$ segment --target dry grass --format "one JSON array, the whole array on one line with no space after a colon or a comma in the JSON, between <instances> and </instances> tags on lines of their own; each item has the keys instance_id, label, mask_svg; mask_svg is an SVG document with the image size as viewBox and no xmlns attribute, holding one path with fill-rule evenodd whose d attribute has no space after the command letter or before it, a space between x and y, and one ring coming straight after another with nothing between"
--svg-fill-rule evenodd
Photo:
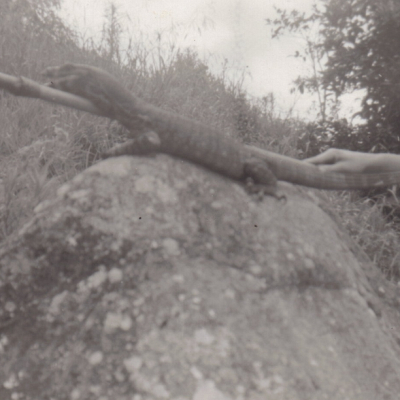
<instances>
[{"instance_id":1,"label":"dry grass","mask_svg":"<svg viewBox=\"0 0 400 400\"><path fill-rule=\"evenodd\" d=\"M399 220L392 215L387 215L387 198L385 194L372 200L368 198L361 197L359 193L353 192L326 192L329 202L328 206L333 213L338 216L342 225L350 235L361 247L369 257L382 271L389 279L398 282L400 279L400 251ZM390 204L390 209L392 213L399 206L394 204Z\"/></svg>"}]
</instances>

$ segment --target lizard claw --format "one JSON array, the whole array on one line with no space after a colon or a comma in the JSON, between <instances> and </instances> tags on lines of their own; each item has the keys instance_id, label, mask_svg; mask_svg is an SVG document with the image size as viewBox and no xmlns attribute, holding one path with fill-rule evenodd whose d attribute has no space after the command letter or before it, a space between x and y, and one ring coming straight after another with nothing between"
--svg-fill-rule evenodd
<instances>
[{"instance_id":1,"label":"lizard claw","mask_svg":"<svg viewBox=\"0 0 400 400\"><path fill-rule=\"evenodd\" d=\"M255 195L258 201L260 201L266 196L271 196L275 198L280 201L284 201L284 205L286 203L287 199L285 195L280 195L277 193L276 186L275 184L271 185L260 184L256 184L252 178L248 177L245 182L247 191L251 194Z\"/></svg>"}]
</instances>

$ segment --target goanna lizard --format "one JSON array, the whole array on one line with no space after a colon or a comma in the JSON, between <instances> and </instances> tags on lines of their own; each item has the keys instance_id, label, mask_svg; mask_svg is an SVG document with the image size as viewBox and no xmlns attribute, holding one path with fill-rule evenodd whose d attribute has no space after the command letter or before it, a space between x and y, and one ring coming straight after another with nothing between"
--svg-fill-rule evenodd
<instances>
[{"instance_id":1,"label":"goanna lizard","mask_svg":"<svg viewBox=\"0 0 400 400\"><path fill-rule=\"evenodd\" d=\"M56 89L75 94L91 101L103 116L118 120L123 125L132 133L133 138L109 151L106 156L129 154L144 154L154 152L161 152L184 159L236 180L244 180L249 179L265 188L265 192L276 196L276 182L280 180L315 188L340 190L373 188L400 183L400 171L377 173L323 173L315 166L301 161L251 146L244 145L212 128L184 117L163 110L148 103L134 95L112 76L103 70L90 66L74 64L66 64L59 67L49 67L43 74L52 79L48 85Z\"/></svg>"}]
</instances>

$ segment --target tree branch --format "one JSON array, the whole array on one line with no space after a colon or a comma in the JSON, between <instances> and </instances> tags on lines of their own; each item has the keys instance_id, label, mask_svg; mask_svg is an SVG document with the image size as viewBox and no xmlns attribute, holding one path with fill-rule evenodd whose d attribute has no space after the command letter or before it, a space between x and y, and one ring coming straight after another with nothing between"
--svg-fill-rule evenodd
<instances>
[{"instance_id":1,"label":"tree branch","mask_svg":"<svg viewBox=\"0 0 400 400\"><path fill-rule=\"evenodd\" d=\"M24 77L19 77L19 78L6 74L0 73L0 87L16 96L20 96L40 99L48 102L55 103L79 110L102 116L101 111L96 108L90 101L81 97L46 86Z\"/></svg>"}]
</instances>

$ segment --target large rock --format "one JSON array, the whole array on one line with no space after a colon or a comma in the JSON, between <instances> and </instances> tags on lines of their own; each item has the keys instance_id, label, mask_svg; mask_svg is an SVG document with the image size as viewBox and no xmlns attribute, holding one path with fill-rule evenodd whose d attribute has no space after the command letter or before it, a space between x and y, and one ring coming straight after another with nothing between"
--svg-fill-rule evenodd
<instances>
[{"instance_id":1,"label":"large rock","mask_svg":"<svg viewBox=\"0 0 400 400\"><path fill-rule=\"evenodd\" d=\"M241 185L187 163L160 155L154 158L124 157L108 160L93 166L60 189L57 197L38 206L35 217L0 253L0 399L192 400L337 399L361 400L398 399L400 395L399 320L395 288L389 284L316 203L315 196L305 196L290 184L280 187L287 196L286 204L269 197L259 202L247 194Z\"/></svg>"}]
</instances>

